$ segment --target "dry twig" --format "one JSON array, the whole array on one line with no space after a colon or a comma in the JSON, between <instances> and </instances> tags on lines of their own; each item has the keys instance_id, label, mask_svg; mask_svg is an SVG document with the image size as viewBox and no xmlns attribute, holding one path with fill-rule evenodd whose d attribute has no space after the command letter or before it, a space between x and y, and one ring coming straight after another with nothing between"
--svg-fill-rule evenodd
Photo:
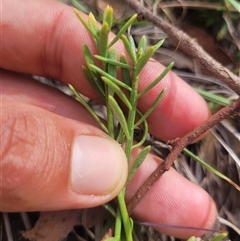
<instances>
[{"instance_id":1,"label":"dry twig","mask_svg":"<svg viewBox=\"0 0 240 241\"><path fill-rule=\"evenodd\" d=\"M238 77L225 68L211 57L192 39L186 34L182 31L158 17L154 15L148 10L135 0L126 0L130 7L134 9L138 14L156 26L161 28L169 37L176 41L179 48L188 55L193 58L199 61L203 66L207 70L225 83L234 91L238 94L240 94L240 81ZM197 127L192 131L183 137L172 142L173 148L171 152L167 157L150 176L140 188L134 196L128 205L128 210L130 214L135 207L141 200L146 193L153 185L161 175L171 167L174 161L184 148L205 132L225 118L236 114L240 113L240 98L235 101L235 102L228 106L223 108L220 110L201 125Z\"/></svg>"},{"instance_id":2,"label":"dry twig","mask_svg":"<svg viewBox=\"0 0 240 241\"><path fill-rule=\"evenodd\" d=\"M147 192L164 172L168 171L172 165L174 161L185 147L212 127L227 117L240 113L240 98L239 98L229 106L223 108L213 115L201 125L197 127L182 138L177 139L172 142L173 149L167 157L149 177L136 193L128 205L128 212L131 213L136 206L141 200Z\"/></svg>"}]
</instances>

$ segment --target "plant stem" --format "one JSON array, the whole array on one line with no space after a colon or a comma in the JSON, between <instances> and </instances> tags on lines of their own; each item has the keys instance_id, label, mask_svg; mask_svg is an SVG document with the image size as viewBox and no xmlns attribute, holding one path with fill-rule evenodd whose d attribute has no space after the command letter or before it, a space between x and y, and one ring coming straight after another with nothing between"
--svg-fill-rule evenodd
<instances>
[{"instance_id":1,"label":"plant stem","mask_svg":"<svg viewBox=\"0 0 240 241\"><path fill-rule=\"evenodd\" d=\"M132 152L134 129L135 119L137 111L137 103L138 85L138 76L136 73L137 66L134 64L132 75L132 90L130 94L130 102L132 105L132 109L133 110L129 111L128 121L127 119L129 130L130 138L131 139L126 141L126 145L125 152L128 160L130 163L131 153Z\"/></svg>"},{"instance_id":2,"label":"plant stem","mask_svg":"<svg viewBox=\"0 0 240 241\"><path fill-rule=\"evenodd\" d=\"M125 199L125 194L126 188L123 188L120 193L119 193L117 197L118 199L118 207L120 211L122 219L123 225L124 225L124 229L127 241L133 241L132 236L132 227L131 220L128 213L126 204Z\"/></svg>"}]
</instances>

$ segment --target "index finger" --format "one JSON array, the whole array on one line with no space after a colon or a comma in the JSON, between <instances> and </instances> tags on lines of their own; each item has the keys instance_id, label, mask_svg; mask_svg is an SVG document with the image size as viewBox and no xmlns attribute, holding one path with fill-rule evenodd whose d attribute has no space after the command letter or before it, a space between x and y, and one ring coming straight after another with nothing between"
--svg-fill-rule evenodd
<instances>
[{"instance_id":1,"label":"index finger","mask_svg":"<svg viewBox=\"0 0 240 241\"><path fill-rule=\"evenodd\" d=\"M96 49L90 35L79 21L75 15L72 8L55 1L32 1L28 0L22 1L5 0L2 4L3 7L1 23L2 34L1 55L2 56L1 67L10 70L55 78L66 84L70 83L78 89L83 94L93 99L97 98L94 91L84 77L80 67L85 64L82 49L82 44L87 43L90 49L96 53ZM172 139L183 136L209 117L209 111L205 102L193 89L173 73L169 73L163 80L143 97L139 101L139 109L143 112L148 110L160 91L164 88L168 89L163 99L148 119L150 132L161 139L166 140ZM156 62L149 62L142 72L140 78L139 91L143 89L163 71L164 67L160 64ZM120 42L114 45L119 53L124 52L123 44Z\"/></svg>"}]
</instances>

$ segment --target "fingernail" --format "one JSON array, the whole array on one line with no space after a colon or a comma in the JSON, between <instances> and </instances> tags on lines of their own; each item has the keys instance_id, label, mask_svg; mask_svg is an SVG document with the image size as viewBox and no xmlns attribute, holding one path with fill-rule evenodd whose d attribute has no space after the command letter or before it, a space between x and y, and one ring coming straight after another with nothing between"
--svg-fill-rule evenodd
<instances>
[{"instance_id":1,"label":"fingernail","mask_svg":"<svg viewBox=\"0 0 240 241\"><path fill-rule=\"evenodd\" d=\"M105 195L111 193L118 184L124 174L126 166L126 158L124 153L122 149L118 143L106 137L90 136L82 135L76 137L73 144L71 160L71 186L74 192L81 194L88 195Z\"/></svg>"}]
</instances>

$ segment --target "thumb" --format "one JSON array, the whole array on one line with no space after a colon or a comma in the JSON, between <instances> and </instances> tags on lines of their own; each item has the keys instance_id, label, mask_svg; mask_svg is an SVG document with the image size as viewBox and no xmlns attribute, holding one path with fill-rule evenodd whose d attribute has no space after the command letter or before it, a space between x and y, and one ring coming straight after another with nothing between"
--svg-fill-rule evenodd
<instances>
[{"instance_id":1,"label":"thumb","mask_svg":"<svg viewBox=\"0 0 240 241\"><path fill-rule=\"evenodd\" d=\"M127 174L127 163L125 155L122 149L118 143L111 139L98 129L90 125L63 117L57 115L37 107L26 104L21 104L11 101L3 101L1 108L2 112L1 119L1 141L0 158L1 164L0 187L2 191L0 199L2 202L1 207L1 211L13 212L26 210L30 211L53 210L61 209L90 207L105 203L117 195L125 183Z\"/></svg>"}]
</instances>

